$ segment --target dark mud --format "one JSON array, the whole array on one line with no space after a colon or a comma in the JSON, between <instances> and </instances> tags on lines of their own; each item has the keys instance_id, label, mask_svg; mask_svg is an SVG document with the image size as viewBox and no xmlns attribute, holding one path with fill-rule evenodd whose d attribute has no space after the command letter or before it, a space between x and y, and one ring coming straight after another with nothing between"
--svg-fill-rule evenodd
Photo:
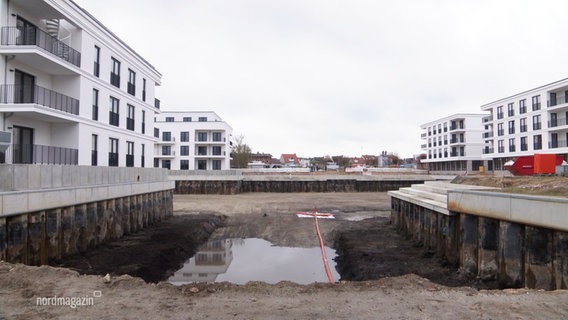
<instances>
[{"instance_id":1,"label":"dark mud","mask_svg":"<svg viewBox=\"0 0 568 320\"><path fill-rule=\"evenodd\" d=\"M366 219L364 224L358 224L352 225L347 229L337 233L334 246L338 255L336 259L338 272L342 275L342 280L354 281L377 280L382 278L400 276L410 274L415 274L428 279L432 282L449 287L469 286L481 289L492 289L497 288L497 284L492 282L482 282L474 278L468 278L459 273L458 269L449 265L430 251L397 233L391 224L390 218L382 217Z\"/></svg>"},{"instance_id":2,"label":"dark mud","mask_svg":"<svg viewBox=\"0 0 568 320\"><path fill-rule=\"evenodd\" d=\"M145 281L154 283L167 280L168 276L182 266L184 262L196 252L199 245L205 242L213 231L223 225L226 217L215 214L193 214L195 215L175 216L151 226L135 234L125 236L121 239L101 246L88 252L67 258L60 264L51 264L55 266L60 266L72 269L84 274L104 275L108 274L115 276L126 274L141 278Z\"/></svg>"}]
</instances>

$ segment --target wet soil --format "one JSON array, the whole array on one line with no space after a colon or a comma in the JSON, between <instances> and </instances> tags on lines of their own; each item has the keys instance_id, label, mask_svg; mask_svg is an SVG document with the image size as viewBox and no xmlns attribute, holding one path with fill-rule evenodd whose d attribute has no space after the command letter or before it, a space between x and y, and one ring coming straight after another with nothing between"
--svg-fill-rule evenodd
<instances>
[{"instance_id":1,"label":"wet soil","mask_svg":"<svg viewBox=\"0 0 568 320\"><path fill-rule=\"evenodd\" d=\"M98 248L85 253L72 256L67 258L61 263L52 263L53 266L64 267L84 274L120 276L125 274L135 277L139 277L148 282L157 282L166 280L170 274L177 270L191 256L196 252L199 245L206 241L214 230L223 225L226 217L221 215L201 213L188 216L184 215L173 216L166 220L155 224L140 232L126 236L119 240L105 244Z\"/></svg>"},{"instance_id":2,"label":"wet soil","mask_svg":"<svg viewBox=\"0 0 568 320\"><path fill-rule=\"evenodd\" d=\"M486 288L491 286L461 278L456 269L446 265L434 255L396 233L390 222L389 204L382 194L294 194L292 198L261 193L236 196L179 196L177 200L201 198L200 203L207 206L196 211L176 210L175 216L147 229L83 254L70 257L57 266L66 267L84 274L110 275L117 276L124 274L141 278L148 282L164 281L188 259L194 254L199 246L208 240L239 238L262 238L277 246L290 247L315 247L319 245L312 219L300 219L294 214L301 209L310 211L313 202L319 203L319 212L332 212L337 218L333 220L319 220L320 227L327 246L337 249L336 268L342 280L355 281L371 280L408 274L417 274L435 283L451 286L466 285ZM251 207L243 209L236 206L224 214L214 210L228 201L237 204L243 202ZM353 198L362 199L360 203L353 203ZM294 203L287 206L279 201Z\"/></svg>"}]
</instances>

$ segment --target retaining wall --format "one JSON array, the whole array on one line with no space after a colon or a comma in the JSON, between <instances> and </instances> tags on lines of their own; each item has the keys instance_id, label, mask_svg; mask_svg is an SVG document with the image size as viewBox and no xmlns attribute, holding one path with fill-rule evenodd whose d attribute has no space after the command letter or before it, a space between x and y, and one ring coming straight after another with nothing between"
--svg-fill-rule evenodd
<instances>
[{"instance_id":1,"label":"retaining wall","mask_svg":"<svg viewBox=\"0 0 568 320\"><path fill-rule=\"evenodd\" d=\"M65 256L80 253L104 243L138 231L173 214L173 195L174 183L168 179L168 172L164 169L160 169L35 165L0 165L0 260L37 265L60 260Z\"/></svg>"},{"instance_id":2,"label":"retaining wall","mask_svg":"<svg viewBox=\"0 0 568 320\"><path fill-rule=\"evenodd\" d=\"M236 194L246 192L354 192L383 192L409 186L414 183L423 183L424 180L403 180L405 179L388 180L331 179L320 180L312 179L259 179L255 180L251 179L244 179L232 180L229 179L225 180L175 180L175 194Z\"/></svg>"},{"instance_id":3,"label":"retaining wall","mask_svg":"<svg viewBox=\"0 0 568 320\"><path fill-rule=\"evenodd\" d=\"M439 256L466 274L487 281L496 281L502 288L515 288L524 287L551 290L568 288L568 235L566 221L568 209L568 200L560 198L512 195L489 192L467 191L448 191L448 203L449 215L425 208L417 204L391 197L391 217L393 224L399 231L428 249L435 250Z\"/></svg>"}]
</instances>

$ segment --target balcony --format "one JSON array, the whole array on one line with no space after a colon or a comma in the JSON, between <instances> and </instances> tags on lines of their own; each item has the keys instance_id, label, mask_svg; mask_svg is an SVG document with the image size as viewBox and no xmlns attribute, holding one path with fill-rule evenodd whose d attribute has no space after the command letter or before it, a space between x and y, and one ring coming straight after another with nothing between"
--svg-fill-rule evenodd
<instances>
[{"instance_id":1,"label":"balcony","mask_svg":"<svg viewBox=\"0 0 568 320\"><path fill-rule=\"evenodd\" d=\"M5 85L0 85L0 104L36 104L75 115L79 115L79 100L75 99L54 91L38 86L26 86L10 84Z\"/></svg>"},{"instance_id":2,"label":"balcony","mask_svg":"<svg viewBox=\"0 0 568 320\"><path fill-rule=\"evenodd\" d=\"M495 150L491 147L485 147L483 150L483 154L492 154L494 151Z\"/></svg>"},{"instance_id":3,"label":"balcony","mask_svg":"<svg viewBox=\"0 0 568 320\"><path fill-rule=\"evenodd\" d=\"M493 131L488 131L490 132L484 132L483 134L483 138L492 138L493 136Z\"/></svg>"},{"instance_id":4,"label":"balcony","mask_svg":"<svg viewBox=\"0 0 568 320\"><path fill-rule=\"evenodd\" d=\"M66 44L53 37L44 31L37 28L31 31L27 30L21 30L17 27L2 27L1 36L1 45L6 46L36 46L62 60L70 63L75 66L80 67L81 59L81 54L77 51ZM28 36L21 36L25 34Z\"/></svg>"},{"instance_id":5,"label":"balcony","mask_svg":"<svg viewBox=\"0 0 568 320\"><path fill-rule=\"evenodd\" d=\"M77 149L40 145L13 144L12 146L13 164L44 164L67 165L78 165L78 151Z\"/></svg>"}]
</instances>

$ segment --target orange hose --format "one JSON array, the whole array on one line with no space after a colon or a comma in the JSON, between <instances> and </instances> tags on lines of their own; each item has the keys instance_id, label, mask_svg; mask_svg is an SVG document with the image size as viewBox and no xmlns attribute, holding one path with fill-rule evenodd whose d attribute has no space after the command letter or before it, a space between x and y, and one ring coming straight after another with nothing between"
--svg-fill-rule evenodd
<instances>
[{"instance_id":1,"label":"orange hose","mask_svg":"<svg viewBox=\"0 0 568 320\"><path fill-rule=\"evenodd\" d=\"M325 252L325 248L322 237L320 232L319 227L316 208L314 206L313 213L315 224L316 232L319 239L320 246L322 254L323 261L327 276L330 283L334 283L334 280L329 267L327 257Z\"/></svg>"}]
</instances>

